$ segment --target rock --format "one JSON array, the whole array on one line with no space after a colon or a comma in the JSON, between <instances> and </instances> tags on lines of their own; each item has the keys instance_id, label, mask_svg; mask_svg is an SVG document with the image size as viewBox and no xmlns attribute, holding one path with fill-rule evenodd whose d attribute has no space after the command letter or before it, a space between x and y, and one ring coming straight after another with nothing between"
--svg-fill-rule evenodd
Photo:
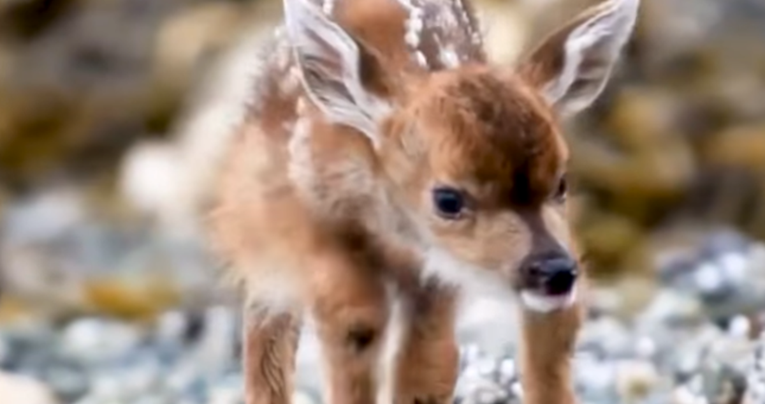
<instances>
[{"instance_id":1,"label":"rock","mask_svg":"<svg viewBox=\"0 0 765 404\"><path fill-rule=\"evenodd\" d=\"M5 402L12 403L37 404L56 404L57 402L53 394L47 386L38 381L24 376L16 375L0 371L0 395Z\"/></svg>"},{"instance_id":2,"label":"rock","mask_svg":"<svg viewBox=\"0 0 765 404\"><path fill-rule=\"evenodd\" d=\"M659 381L659 375L654 365L650 362L642 361L627 360L619 363L616 370L616 384L618 392L623 401L630 402L635 402L647 396Z\"/></svg>"},{"instance_id":3,"label":"rock","mask_svg":"<svg viewBox=\"0 0 765 404\"><path fill-rule=\"evenodd\" d=\"M753 353L750 357L746 372L746 383L747 385L745 394L743 404L752 404L765 402L765 333L763 333L758 340L757 345Z\"/></svg>"},{"instance_id":4,"label":"rock","mask_svg":"<svg viewBox=\"0 0 765 404\"><path fill-rule=\"evenodd\" d=\"M235 358L234 343L239 337L239 324L234 312L226 307L219 306L209 308L205 314L205 327L204 332L197 345L194 353L195 359L200 363L206 363L205 369L200 369L202 374L206 374L210 373L215 374L221 373L226 370L228 365Z\"/></svg>"},{"instance_id":5,"label":"rock","mask_svg":"<svg viewBox=\"0 0 765 404\"><path fill-rule=\"evenodd\" d=\"M693 392L686 386L679 386L673 391L671 399L671 404L705 404L707 403L706 399L699 395Z\"/></svg>"},{"instance_id":6,"label":"rock","mask_svg":"<svg viewBox=\"0 0 765 404\"><path fill-rule=\"evenodd\" d=\"M150 318L164 310L177 304L180 300L178 288L174 281L166 277L146 275L130 277L130 275L108 279L89 279L83 283L83 294L87 305L99 312L129 318Z\"/></svg>"},{"instance_id":7,"label":"rock","mask_svg":"<svg viewBox=\"0 0 765 404\"><path fill-rule=\"evenodd\" d=\"M304 392L298 391L296 391L293 396L291 401L295 404L316 404L319 402L313 398L308 394Z\"/></svg>"},{"instance_id":8,"label":"rock","mask_svg":"<svg viewBox=\"0 0 765 404\"><path fill-rule=\"evenodd\" d=\"M46 382L59 398L67 402L71 402L80 398L87 393L90 387L90 383L82 367L71 364L62 363L50 366L43 371L43 377Z\"/></svg>"},{"instance_id":9,"label":"rock","mask_svg":"<svg viewBox=\"0 0 765 404\"><path fill-rule=\"evenodd\" d=\"M243 391L244 387L242 379L236 375L230 375L216 382L211 389L210 393L209 404L244 404L244 398ZM297 403L301 402L296 400L302 400L307 404L311 404L312 402L308 396L299 392L297 390L293 396L293 402Z\"/></svg>"},{"instance_id":10,"label":"rock","mask_svg":"<svg viewBox=\"0 0 765 404\"><path fill-rule=\"evenodd\" d=\"M62 354L67 357L87 363L102 363L106 361L112 361L127 356L141 341L143 337L140 331L125 324L105 320L93 319L82 319L72 323L63 331L62 344L60 348Z\"/></svg>"},{"instance_id":11,"label":"rock","mask_svg":"<svg viewBox=\"0 0 765 404\"><path fill-rule=\"evenodd\" d=\"M632 349L634 343L629 331L625 325L615 318L605 316L593 320L586 323L579 334L578 341L578 346L582 349L589 351L594 351L601 355L618 356L626 354Z\"/></svg>"},{"instance_id":12,"label":"rock","mask_svg":"<svg viewBox=\"0 0 765 404\"><path fill-rule=\"evenodd\" d=\"M666 289L658 292L655 297L646 310L638 315L637 321L642 323L659 324L690 323L697 323L703 320L704 316L703 305L699 300L692 296L674 290Z\"/></svg>"}]
</instances>

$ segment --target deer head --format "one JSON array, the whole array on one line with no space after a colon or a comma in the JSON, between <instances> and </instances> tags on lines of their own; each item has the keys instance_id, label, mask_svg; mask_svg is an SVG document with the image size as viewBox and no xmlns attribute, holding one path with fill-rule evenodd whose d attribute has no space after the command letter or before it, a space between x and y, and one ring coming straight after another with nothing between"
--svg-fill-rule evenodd
<instances>
[{"instance_id":1,"label":"deer head","mask_svg":"<svg viewBox=\"0 0 765 404\"><path fill-rule=\"evenodd\" d=\"M515 66L495 66L479 61L463 63L455 67L435 71L419 68L397 71L390 68L385 57L363 43L307 0L285 0L286 24L306 94L326 121L355 129L353 136L363 136L368 142L373 160L371 178L385 201L381 220L404 221L417 231L415 247L424 259L426 272L462 285L476 283L518 291L529 309L547 311L565 306L572 301L578 270L578 258L566 217L568 151L558 122L588 107L603 90L620 52L633 31L639 0L610 0L589 9L546 38Z\"/></svg>"}]
</instances>

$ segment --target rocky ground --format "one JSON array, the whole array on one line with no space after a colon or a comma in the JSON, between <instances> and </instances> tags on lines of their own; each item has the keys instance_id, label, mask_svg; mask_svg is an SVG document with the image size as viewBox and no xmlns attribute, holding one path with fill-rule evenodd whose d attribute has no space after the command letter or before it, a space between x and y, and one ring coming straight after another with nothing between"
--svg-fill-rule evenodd
<instances>
[{"instance_id":1,"label":"rocky ground","mask_svg":"<svg viewBox=\"0 0 765 404\"><path fill-rule=\"evenodd\" d=\"M658 287L638 310L627 308L630 293L643 294L638 280L614 286L596 287L591 296L591 309L580 338L574 360L576 373L575 386L584 404L741 404L746 393L750 404L762 403L765 392L765 338L759 339L765 315L765 246L724 230L706 235L699 247L664 257ZM0 395L19 403L141 403L199 403L222 404L242 402L241 371L239 364L239 324L236 312L223 303L159 311L157 315L130 320L97 315L66 317L6 313L0 335ZM507 316L508 308L489 301L478 301L466 309L459 330L462 352L461 373L456 403L522 403L514 333L515 319ZM299 354L297 403L321 403L317 344L311 329L305 331Z\"/></svg>"}]
</instances>

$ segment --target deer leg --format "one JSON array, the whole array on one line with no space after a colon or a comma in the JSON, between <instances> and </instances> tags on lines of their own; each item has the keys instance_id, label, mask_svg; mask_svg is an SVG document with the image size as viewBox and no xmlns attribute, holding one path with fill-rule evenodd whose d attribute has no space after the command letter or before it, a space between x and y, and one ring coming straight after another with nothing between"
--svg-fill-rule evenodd
<instances>
[{"instance_id":1,"label":"deer leg","mask_svg":"<svg viewBox=\"0 0 765 404\"><path fill-rule=\"evenodd\" d=\"M330 404L374 404L378 387L378 367L384 334L389 314L388 298L384 282L376 272L343 259L333 259L318 263L311 273L316 275L311 286L313 314L322 348L327 387L325 401Z\"/></svg>"},{"instance_id":2,"label":"deer leg","mask_svg":"<svg viewBox=\"0 0 765 404\"><path fill-rule=\"evenodd\" d=\"M566 309L550 313L542 313L532 312L524 309L522 317L523 325L522 333L523 349L521 353L522 381L524 392L524 404L576 404L571 377L571 359L573 352L577 333L581 320L581 307L577 304Z\"/></svg>"},{"instance_id":3,"label":"deer leg","mask_svg":"<svg viewBox=\"0 0 765 404\"><path fill-rule=\"evenodd\" d=\"M282 314L273 316L244 312L243 364L245 387L245 404L291 404L292 386L292 377L295 367L295 356L299 333L299 321L297 317L291 314Z\"/></svg>"},{"instance_id":4,"label":"deer leg","mask_svg":"<svg viewBox=\"0 0 765 404\"><path fill-rule=\"evenodd\" d=\"M454 332L455 320L456 297L453 291L431 285L419 285L406 295L409 320L397 363L396 404L451 404L453 391L458 375L458 350Z\"/></svg>"}]
</instances>

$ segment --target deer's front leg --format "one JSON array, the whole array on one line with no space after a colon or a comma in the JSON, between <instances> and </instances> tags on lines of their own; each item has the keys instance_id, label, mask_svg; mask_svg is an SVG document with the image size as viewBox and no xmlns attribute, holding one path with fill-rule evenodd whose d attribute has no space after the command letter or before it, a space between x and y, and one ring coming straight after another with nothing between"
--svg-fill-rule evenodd
<instances>
[{"instance_id":1,"label":"deer's front leg","mask_svg":"<svg viewBox=\"0 0 765 404\"><path fill-rule=\"evenodd\" d=\"M535 312L524 309L523 314L523 337L522 366L523 371L522 382L524 390L524 404L576 404L571 377L571 359L575 344L576 337L581 321L581 309L577 303L569 308L549 313L543 313Z\"/></svg>"},{"instance_id":2,"label":"deer's front leg","mask_svg":"<svg viewBox=\"0 0 765 404\"><path fill-rule=\"evenodd\" d=\"M287 404L291 403L292 383L299 330L299 319L295 316L287 313L273 316L269 316L246 309L244 315L243 356L243 364L245 383L245 395L247 404Z\"/></svg>"},{"instance_id":3,"label":"deer's front leg","mask_svg":"<svg viewBox=\"0 0 765 404\"><path fill-rule=\"evenodd\" d=\"M422 285L408 292L405 297L408 318L406 331L397 364L396 404L450 404L458 374L458 350L454 332L456 299L453 291L429 285Z\"/></svg>"},{"instance_id":4,"label":"deer's front leg","mask_svg":"<svg viewBox=\"0 0 765 404\"><path fill-rule=\"evenodd\" d=\"M385 285L375 271L355 265L351 260L339 259L325 260L312 269L313 314L317 324L318 335L321 342L325 364L327 404L374 404L377 390L378 363L389 311Z\"/></svg>"}]
</instances>

